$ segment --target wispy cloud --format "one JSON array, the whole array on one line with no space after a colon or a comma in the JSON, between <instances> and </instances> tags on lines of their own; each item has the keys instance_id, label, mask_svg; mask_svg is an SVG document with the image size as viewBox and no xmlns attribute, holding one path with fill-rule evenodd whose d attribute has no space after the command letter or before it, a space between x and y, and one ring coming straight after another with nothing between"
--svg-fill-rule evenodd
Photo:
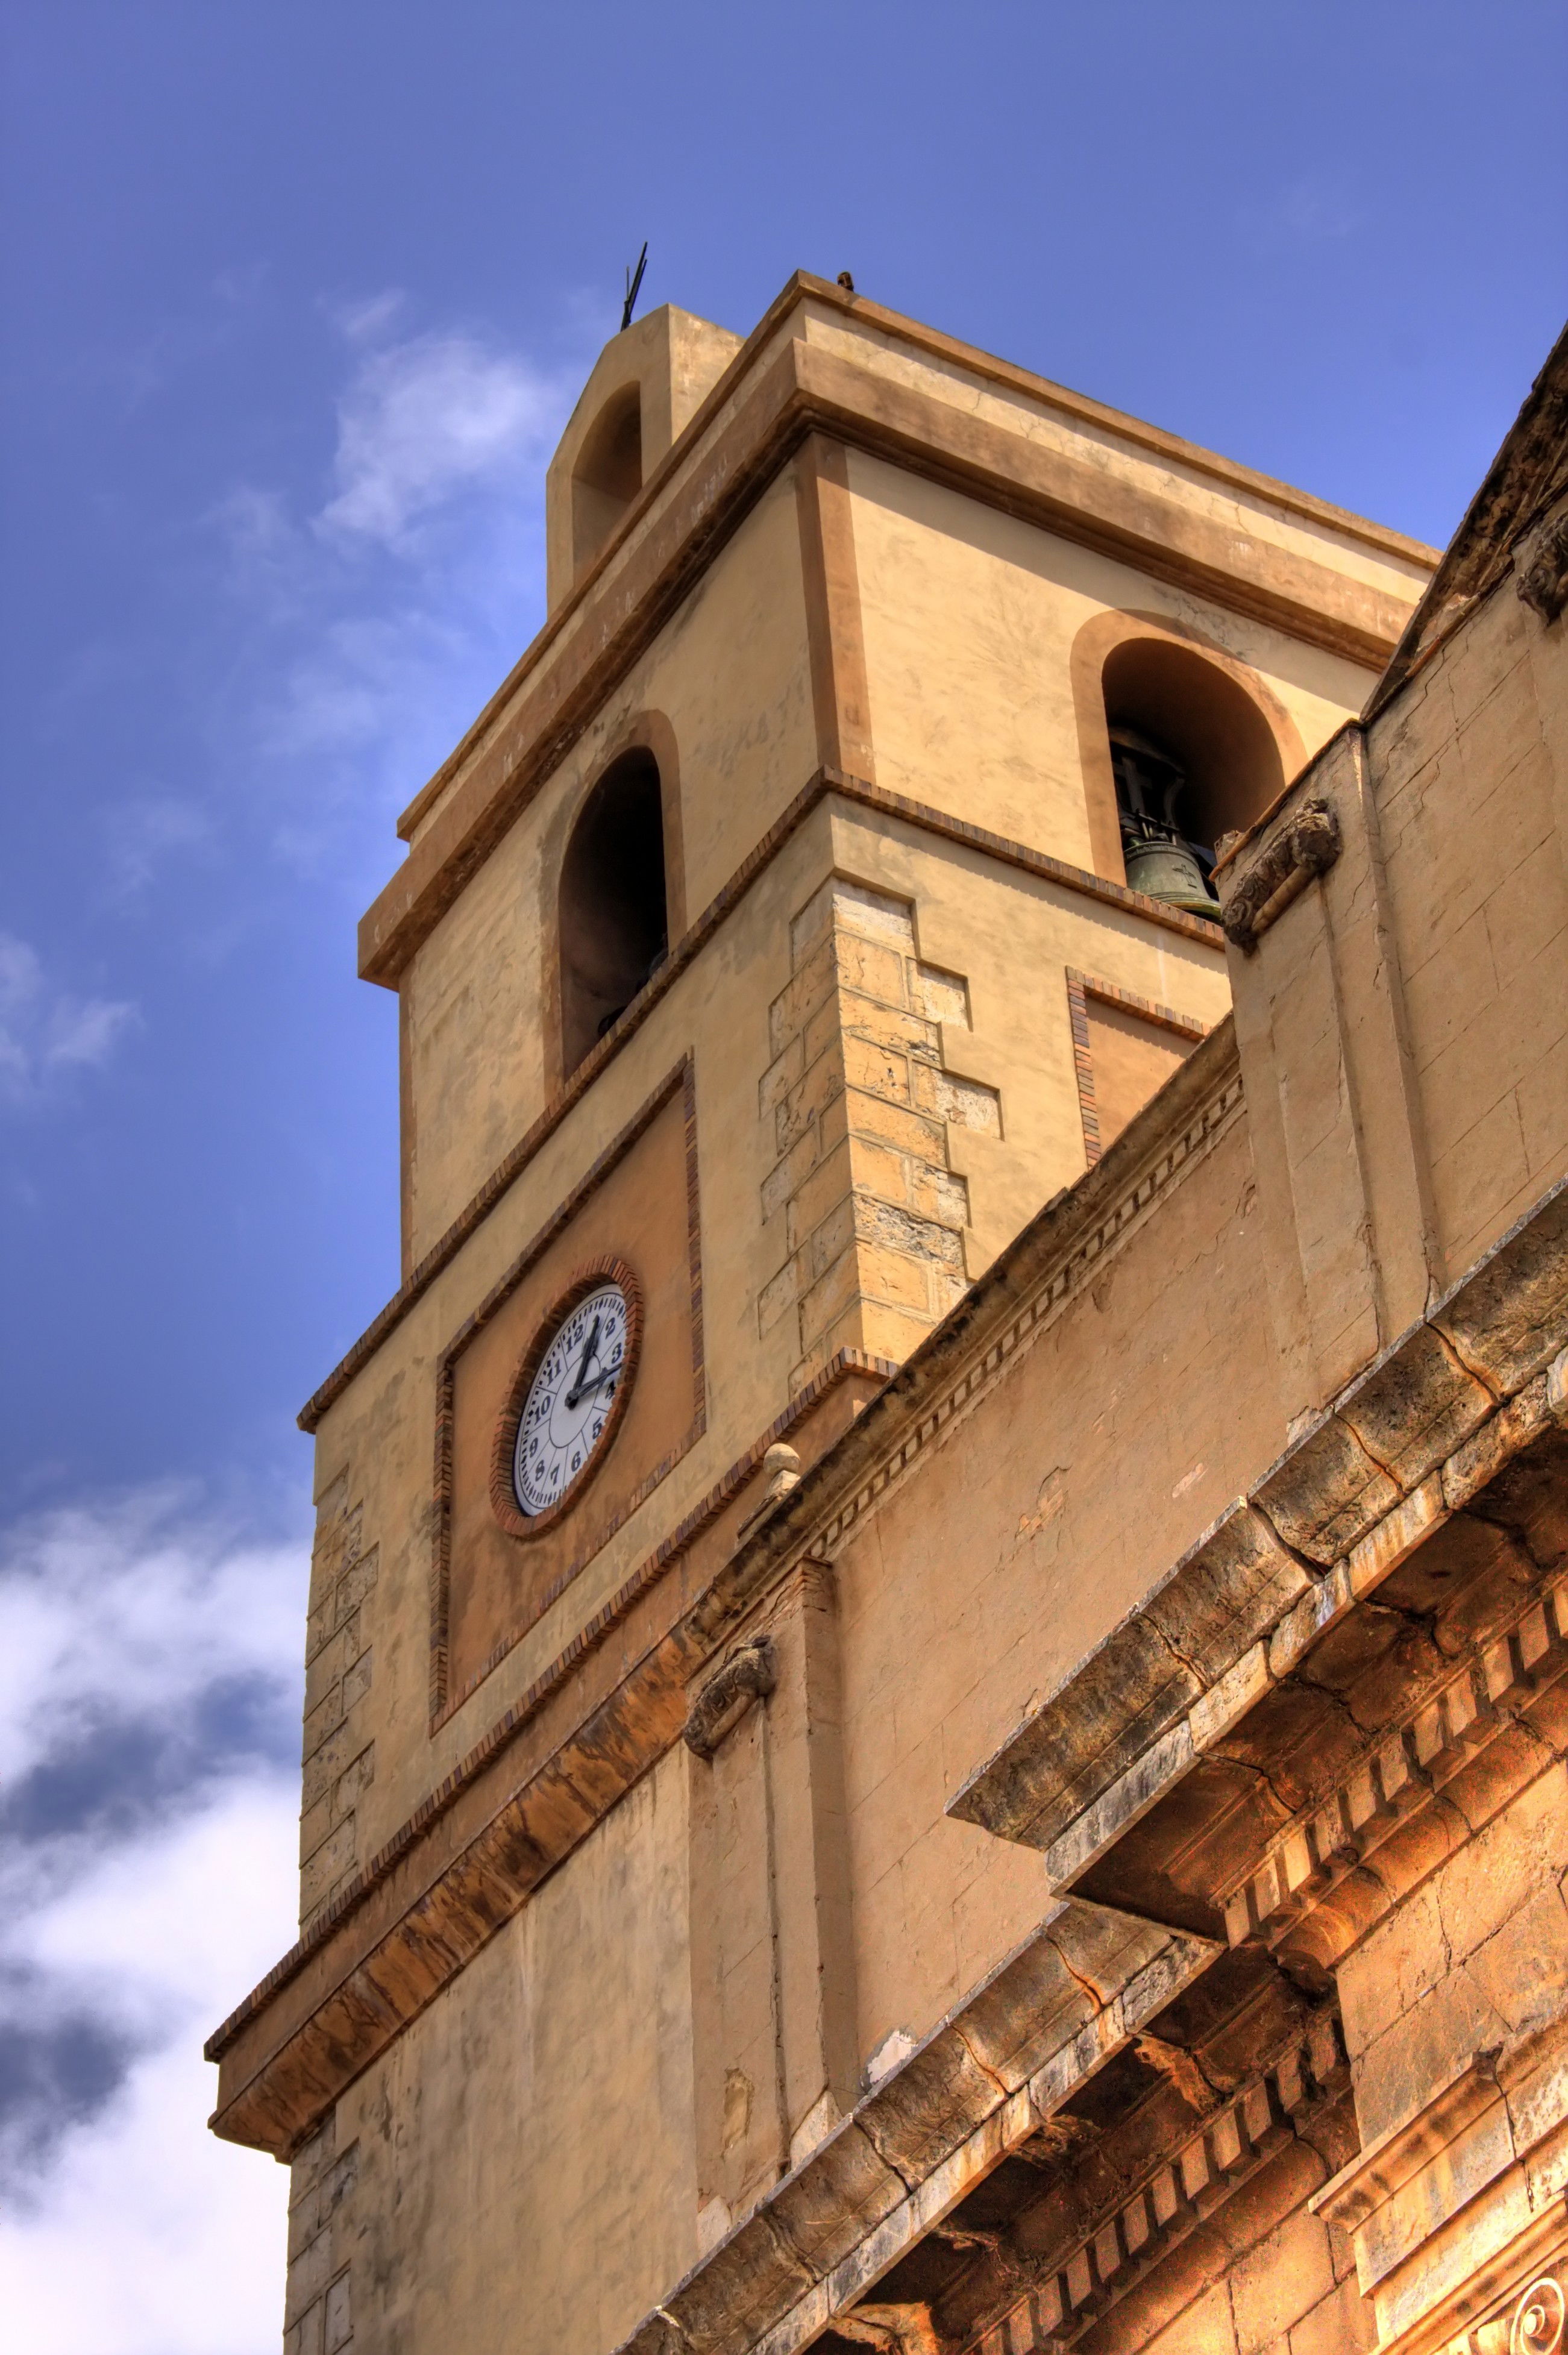
<instances>
[{"instance_id":1,"label":"wispy cloud","mask_svg":"<svg viewBox=\"0 0 1568 2355\"><path fill-rule=\"evenodd\" d=\"M538 452L558 411L558 388L522 357L485 346L469 335L427 335L366 355L340 401L335 470L337 488L317 520L327 533L360 537L396 549L405 545L411 526L461 493L506 477L526 455Z\"/></svg>"},{"instance_id":2,"label":"wispy cloud","mask_svg":"<svg viewBox=\"0 0 1568 2355\"><path fill-rule=\"evenodd\" d=\"M346 362L328 481L315 502L257 481L235 484L208 515L224 552L236 659L214 682L210 725L214 780L245 788L224 824L263 822L272 851L292 866L344 874L347 837L368 863L352 888L374 890L386 856L363 827L368 807L384 821L415 792L515 660L543 616L543 472L592 356L585 347L559 368L470 330L396 335L404 300L389 293L330 311Z\"/></svg>"},{"instance_id":3,"label":"wispy cloud","mask_svg":"<svg viewBox=\"0 0 1568 2355\"><path fill-rule=\"evenodd\" d=\"M16 1524L0 1541L0 2257L10 2330L32 2355L270 2355L279 2328L283 2177L265 2161L215 2143L204 2129L212 2080L198 2053L203 2036L285 1945L293 1902L303 1547L251 1541L202 1512L188 1492L165 1487Z\"/></svg>"},{"instance_id":4,"label":"wispy cloud","mask_svg":"<svg viewBox=\"0 0 1568 2355\"><path fill-rule=\"evenodd\" d=\"M0 932L0 1092L13 1103L37 1103L68 1074L105 1064L127 1028L138 1018L133 1002L79 996L53 985L33 946L12 933Z\"/></svg>"}]
</instances>

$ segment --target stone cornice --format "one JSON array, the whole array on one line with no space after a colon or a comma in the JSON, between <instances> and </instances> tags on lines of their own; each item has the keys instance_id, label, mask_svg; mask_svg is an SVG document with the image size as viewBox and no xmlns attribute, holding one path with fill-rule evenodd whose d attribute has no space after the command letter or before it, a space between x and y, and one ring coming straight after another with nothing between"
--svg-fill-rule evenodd
<instances>
[{"instance_id":1,"label":"stone cornice","mask_svg":"<svg viewBox=\"0 0 1568 2355\"><path fill-rule=\"evenodd\" d=\"M1439 561L1440 550L1087 397L808 273L796 272L786 283L654 472L599 557L550 616L449 755L400 815L396 831L406 841L476 750L613 563L621 548L667 491L795 309L805 302L939 361L1125 442L1182 471L1206 476L1242 495L1369 546L1383 556L1430 568Z\"/></svg>"},{"instance_id":2,"label":"stone cornice","mask_svg":"<svg viewBox=\"0 0 1568 2355\"><path fill-rule=\"evenodd\" d=\"M1055 1907L1038 1933L990 1976L859 2104L848 2118L680 2281L624 2343L619 2355L793 2355L859 2304L869 2288L1008 2156L1036 2137L1060 2107L1203 1968L1211 1951L1201 1940L1157 1931L1094 1907Z\"/></svg>"},{"instance_id":3,"label":"stone cornice","mask_svg":"<svg viewBox=\"0 0 1568 2355\"><path fill-rule=\"evenodd\" d=\"M389 986L535 794L806 435L816 431L949 485L978 500L1372 669L1387 662L1409 615L1405 601L1206 513L1154 485L1139 485L798 336L758 352L755 378L736 407L728 376L721 408L706 426L701 412L671 454L678 472L655 476L613 540L472 734L407 856L360 924L362 976Z\"/></svg>"},{"instance_id":4,"label":"stone cornice","mask_svg":"<svg viewBox=\"0 0 1568 2355\"><path fill-rule=\"evenodd\" d=\"M1455 533L1365 709L1364 718L1371 719L1388 704L1473 608L1499 584L1509 570L1519 538L1568 486L1568 331L1566 327L1551 350L1499 453Z\"/></svg>"},{"instance_id":5,"label":"stone cornice","mask_svg":"<svg viewBox=\"0 0 1568 2355\"><path fill-rule=\"evenodd\" d=\"M216 2131L283 2154L304 2140L338 2094L407 2026L685 1730L689 1683L796 1562L832 1550L944 1430L980 1398L1224 1133L1242 1109L1233 1030L1227 1020L1198 1049L1080 1183L1047 1206L777 1507L549 1753L530 1766L518 1760L516 1742L546 1696L528 1694L384 1848L324 1919L213 2036L207 2051L221 2068ZM586 1653L666 1572L675 1550L668 1542L579 1636L549 1674L549 1689L560 1690Z\"/></svg>"},{"instance_id":6,"label":"stone cornice","mask_svg":"<svg viewBox=\"0 0 1568 2355\"><path fill-rule=\"evenodd\" d=\"M1568 1412L1568 1178L1552 1189L1434 1308L1332 1402L1245 1497L1238 1500L958 1795L949 1812L1043 1851L1054 1884L1071 1887L1241 1723L1326 1634L1354 1613L1403 1560Z\"/></svg>"},{"instance_id":7,"label":"stone cornice","mask_svg":"<svg viewBox=\"0 0 1568 2355\"><path fill-rule=\"evenodd\" d=\"M533 1122L298 1413L299 1428L313 1433L324 1415L467 1242L504 1195L741 903L750 890L816 808L828 797L889 817L1102 904L1121 909L1157 927L1221 953L1222 943L1216 925L924 804L827 767L816 772L670 952L664 964L575 1071L566 1086Z\"/></svg>"}]
</instances>

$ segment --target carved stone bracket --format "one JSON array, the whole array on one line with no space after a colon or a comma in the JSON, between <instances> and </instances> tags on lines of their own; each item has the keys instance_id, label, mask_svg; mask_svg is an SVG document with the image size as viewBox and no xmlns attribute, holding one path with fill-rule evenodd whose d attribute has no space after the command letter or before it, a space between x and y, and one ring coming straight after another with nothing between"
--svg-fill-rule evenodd
<instances>
[{"instance_id":1,"label":"carved stone bracket","mask_svg":"<svg viewBox=\"0 0 1568 2355\"><path fill-rule=\"evenodd\" d=\"M1517 595L1549 626L1555 622L1568 602L1568 506L1564 506L1522 538L1514 551Z\"/></svg>"},{"instance_id":2,"label":"carved stone bracket","mask_svg":"<svg viewBox=\"0 0 1568 2355\"><path fill-rule=\"evenodd\" d=\"M922 2303L870 2304L835 2317L832 2326L835 2335L881 2350L881 2355L941 2355L941 2343L933 2328L928 2307Z\"/></svg>"},{"instance_id":3,"label":"carved stone bracket","mask_svg":"<svg viewBox=\"0 0 1568 2355\"><path fill-rule=\"evenodd\" d=\"M755 1701L773 1692L776 1681L773 1648L768 1636L761 1635L744 1640L733 1648L721 1666L690 1702L683 1738L693 1753L700 1759L709 1759L724 1738Z\"/></svg>"},{"instance_id":4,"label":"carved stone bracket","mask_svg":"<svg viewBox=\"0 0 1568 2355\"><path fill-rule=\"evenodd\" d=\"M1308 799L1289 823L1234 885L1225 903L1221 920L1226 937L1247 954L1254 952L1261 936L1314 878L1328 870L1340 855L1340 837L1338 820L1327 802Z\"/></svg>"},{"instance_id":5,"label":"carved stone bracket","mask_svg":"<svg viewBox=\"0 0 1568 2355\"><path fill-rule=\"evenodd\" d=\"M1510 2322L1509 2355L1557 2355L1568 2332L1568 2303L1562 2280L1554 2275L1543 2275L1530 2285L1520 2300Z\"/></svg>"},{"instance_id":6,"label":"carved stone bracket","mask_svg":"<svg viewBox=\"0 0 1568 2355\"><path fill-rule=\"evenodd\" d=\"M1561 2270L1534 2277L1523 2292L1511 2298L1501 2312L1470 2328L1448 2342L1442 2355L1559 2355L1568 2339L1568 2299L1564 2291L1564 2276Z\"/></svg>"}]
</instances>

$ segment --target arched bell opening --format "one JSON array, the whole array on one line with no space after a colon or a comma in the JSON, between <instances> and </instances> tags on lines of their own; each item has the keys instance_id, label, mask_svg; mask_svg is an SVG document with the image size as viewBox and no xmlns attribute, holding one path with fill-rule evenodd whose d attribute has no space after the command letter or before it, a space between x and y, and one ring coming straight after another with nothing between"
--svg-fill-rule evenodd
<instances>
[{"instance_id":1,"label":"arched bell opening","mask_svg":"<svg viewBox=\"0 0 1568 2355\"><path fill-rule=\"evenodd\" d=\"M1135 637L1115 647L1104 661L1103 688L1123 856L1128 887L1216 922L1220 911L1211 879L1217 845L1225 834L1246 827L1275 801L1286 782L1275 734L1260 707L1226 671L1189 648L1168 640Z\"/></svg>"},{"instance_id":2,"label":"arched bell opening","mask_svg":"<svg viewBox=\"0 0 1568 2355\"><path fill-rule=\"evenodd\" d=\"M619 758L592 789L574 826L562 862L559 906L563 1074L570 1075L645 984L667 954L668 928L660 773L652 752L638 747Z\"/></svg>"},{"instance_id":3,"label":"arched bell opening","mask_svg":"<svg viewBox=\"0 0 1568 2355\"><path fill-rule=\"evenodd\" d=\"M584 572L605 544L643 485L641 394L635 383L612 395L584 440L572 473L571 507L573 573Z\"/></svg>"}]
</instances>

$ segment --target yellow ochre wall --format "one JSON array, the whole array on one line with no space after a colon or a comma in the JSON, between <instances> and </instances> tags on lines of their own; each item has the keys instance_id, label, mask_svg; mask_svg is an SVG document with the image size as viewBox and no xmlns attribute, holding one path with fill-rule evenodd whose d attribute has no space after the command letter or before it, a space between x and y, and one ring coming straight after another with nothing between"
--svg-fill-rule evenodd
<instances>
[{"instance_id":1,"label":"yellow ochre wall","mask_svg":"<svg viewBox=\"0 0 1568 2355\"><path fill-rule=\"evenodd\" d=\"M1083 633L1110 614L1205 645L1249 672L1281 749L1313 754L1366 697L1370 667L851 446L832 597L811 570L800 458L786 458L692 577L402 967L405 1273L430 1254L537 1124L534 1144L319 1417L302 1919L310 1927L511 1711L544 1753L581 1710L566 1670L581 1632L846 1349L898 1362L1088 1159L1068 980L1079 975L1209 1032L1230 1009L1223 941L1128 895L1093 845L1084 765ZM986 1439L957 1424L924 1476L866 1524L837 1565L859 2062L896 2034L916 2038L1039 1917L1038 1859L944 1817L945 1799L1037 1696L1117 1619L1160 1561L1284 1443L1285 1416L1264 1338L1247 1131L1237 1122L1150 1233L991 1404ZM297 2162L302 2201L356 2152L335 2264L353 2264L356 2345L367 2350L610 2349L698 2254L690 1937L686 1753L670 1750L339 2103L329 2137ZM705 1427L475 1689L432 1723L431 1645L437 1373L455 1337L663 1085L689 1066L700 1252ZM555 890L571 823L608 761L638 741L656 750L670 799L672 967L573 1095L554 1039ZM1232 486L809 300L771 325L757 367L792 336L1189 505L1192 514L1413 600L1420 566ZM864 683L866 773L822 795L738 886L737 874L827 762L835 660ZM598 568L612 590L699 462L703 411ZM729 1548L757 1496L752 1467L702 1542ZM408 826L417 854L463 786L462 762ZM1231 1430L1199 1445L1194 1415L1218 1385L1236 1401ZM1118 1466L1138 1460L1143 1525L1129 1543ZM592 1656L606 1681L635 1657L631 1634ZM790 1435L809 1463L837 1428L808 1422ZM546 669L584 627L568 598ZM741 398L728 377L713 395L716 432ZM703 1561L680 1555L670 1578L695 1592ZM689 961L677 940L715 912Z\"/></svg>"}]
</instances>

